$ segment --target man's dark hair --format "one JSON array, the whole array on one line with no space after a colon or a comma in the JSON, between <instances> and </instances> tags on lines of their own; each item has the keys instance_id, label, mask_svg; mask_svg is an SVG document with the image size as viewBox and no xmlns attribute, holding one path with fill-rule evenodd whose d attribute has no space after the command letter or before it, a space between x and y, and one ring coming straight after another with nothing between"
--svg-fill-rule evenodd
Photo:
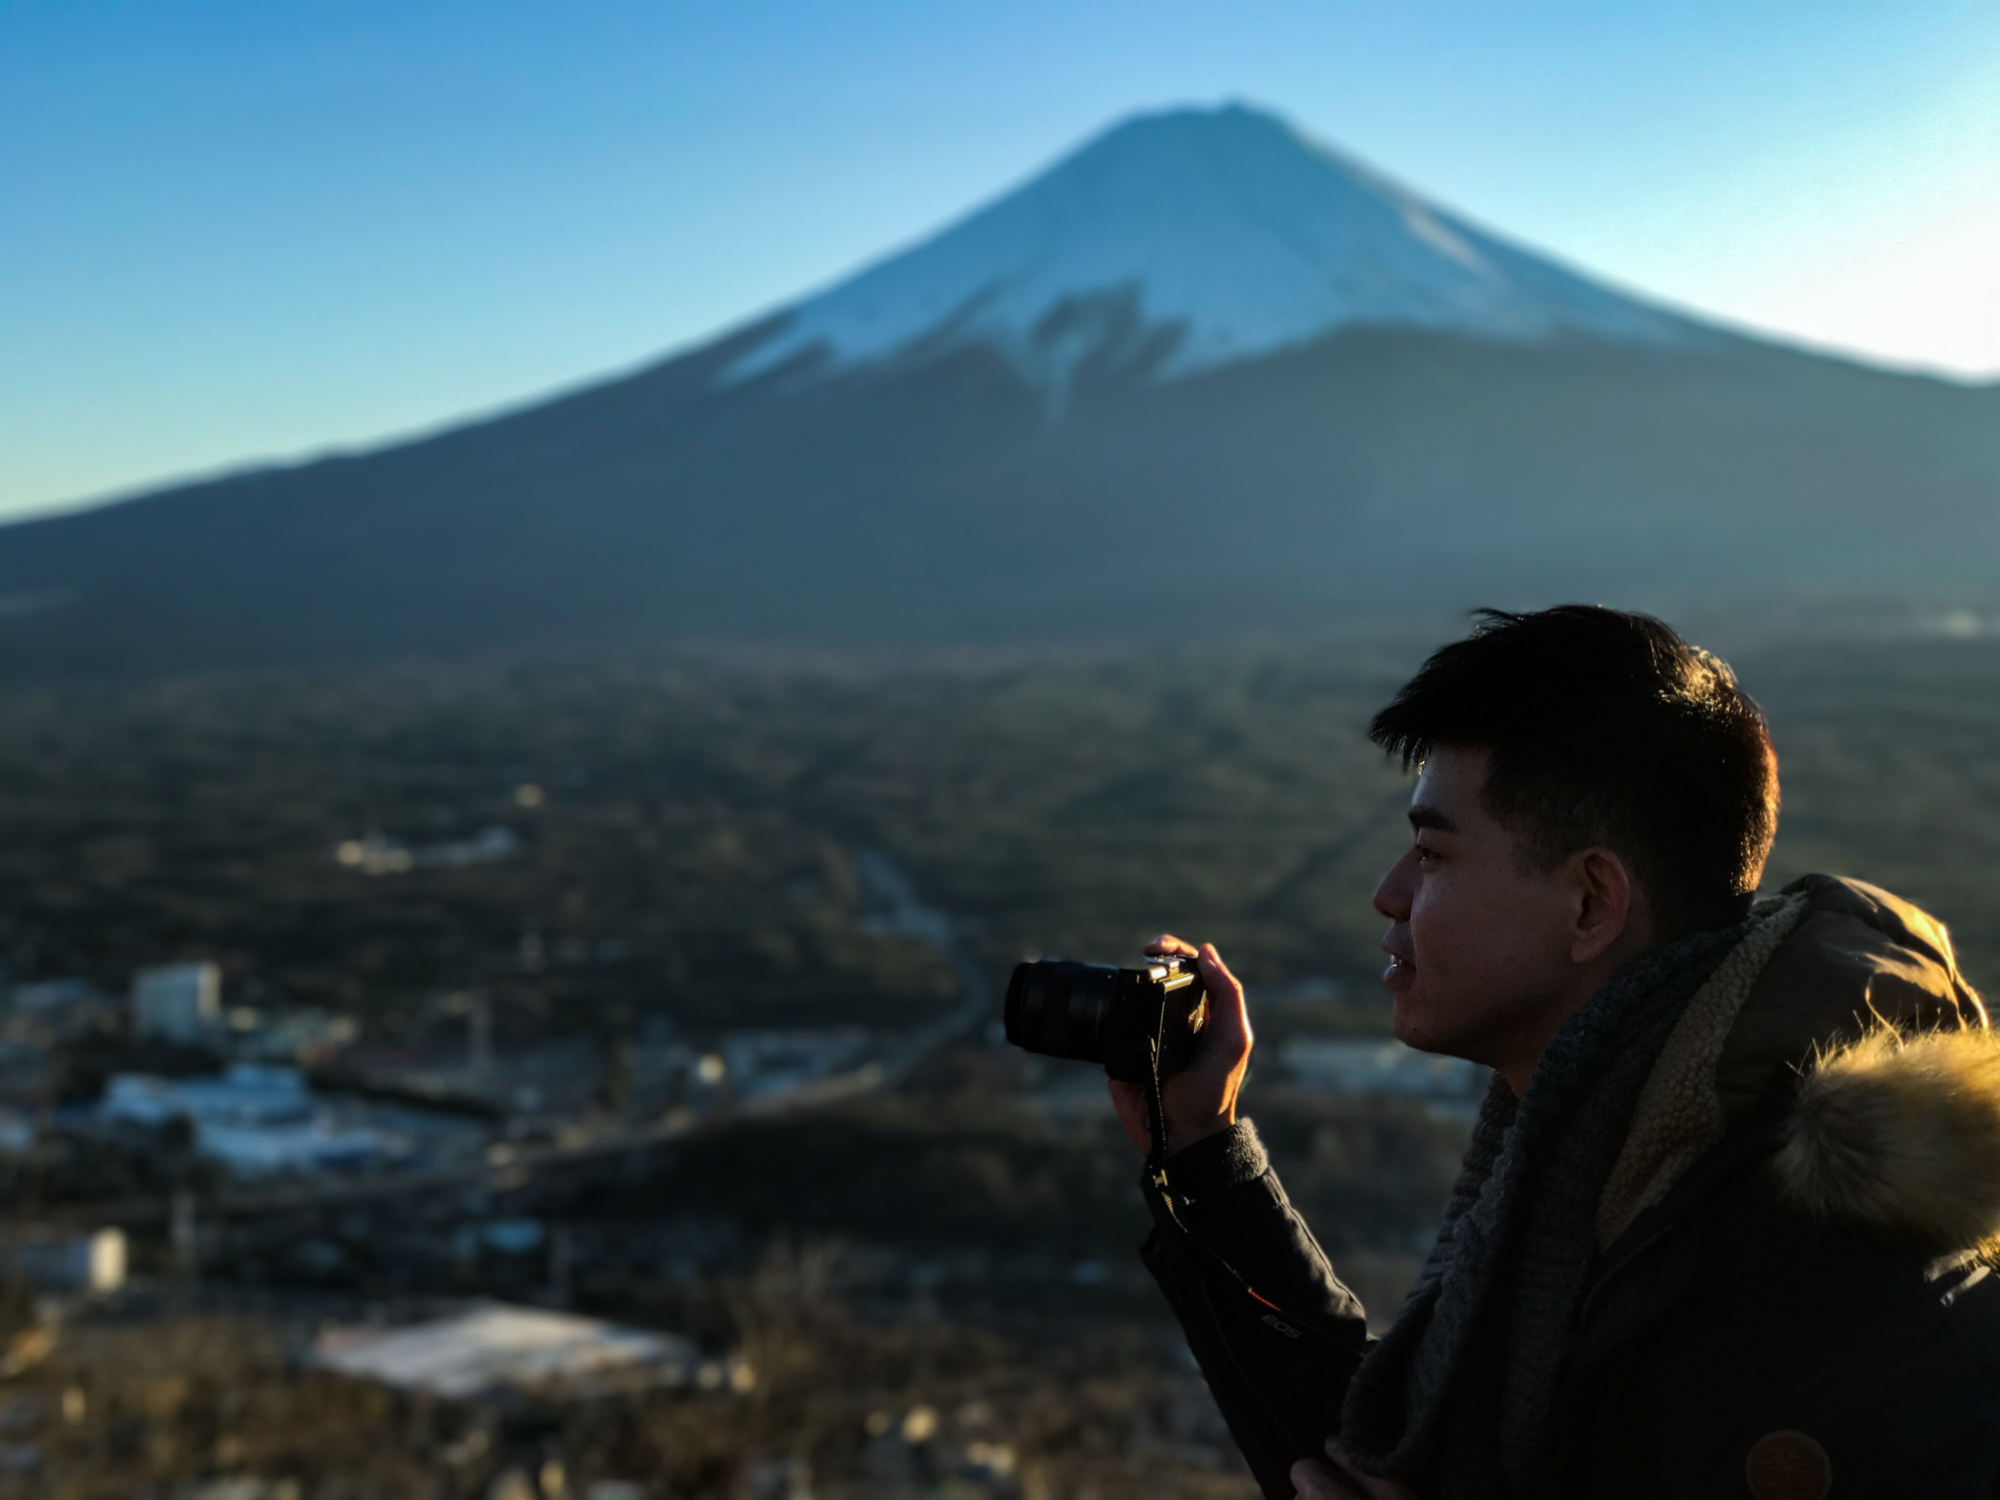
<instances>
[{"instance_id":1,"label":"man's dark hair","mask_svg":"<svg viewBox=\"0 0 2000 1500\"><path fill-rule=\"evenodd\" d=\"M1595 606L1566 605L1531 613L1480 610L1471 636L1437 650L1370 724L1370 739L1411 766L1440 746L1482 749L1490 759L1480 803L1515 836L1537 868L1549 869L1577 850L1599 844L1627 859L1666 936L1739 920L1759 879L1775 833L1778 803L1777 764L1763 716L1724 661L1688 643L1657 618Z\"/></svg>"}]
</instances>

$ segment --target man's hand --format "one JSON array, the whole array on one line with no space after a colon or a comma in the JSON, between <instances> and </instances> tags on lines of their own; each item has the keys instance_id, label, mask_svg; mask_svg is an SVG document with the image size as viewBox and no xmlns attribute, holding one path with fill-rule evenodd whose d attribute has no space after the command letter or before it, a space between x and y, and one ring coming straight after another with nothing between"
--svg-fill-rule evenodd
<instances>
[{"instance_id":1,"label":"man's hand","mask_svg":"<svg viewBox=\"0 0 2000 1500\"><path fill-rule=\"evenodd\" d=\"M1235 1121L1236 1102L1253 1043L1242 988L1211 944L1198 948L1168 933L1145 947L1148 956L1183 956L1197 959L1207 995L1207 1020L1188 1068L1161 1081L1170 1154L1230 1127ZM1140 1151L1150 1151L1144 1085L1110 1080L1110 1093L1122 1127Z\"/></svg>"},{"instance_id":2,"label":"man's hand","mask_svg":"<svg viewBox=\"0 0 2000 1500\"><path fill-rule=\"evenodd\" d=\"M1305 1459L1295 1464L1289 1473L1296 1490L1296 1500L1419 1500L1416 1491L1401 1482L1364 1475L1352 1467L1330 1439L1326 1445L1327 1460Z\"/></svg>"}]
</instances>

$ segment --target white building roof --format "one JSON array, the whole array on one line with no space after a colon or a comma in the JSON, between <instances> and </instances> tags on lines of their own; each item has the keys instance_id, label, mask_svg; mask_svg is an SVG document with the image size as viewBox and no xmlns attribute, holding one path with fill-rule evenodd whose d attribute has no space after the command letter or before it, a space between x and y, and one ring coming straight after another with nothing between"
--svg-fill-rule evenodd
<instances>
[{"instance_id":1,"label":"white building roof","mask_svg":"<svg viewBox=\"0 0 2000 1500\"><path fill-rule=\"evenodd\" d=\"M443 1318L396 1328L350 1327L327 1330L316 1342L314 1360L323 1368L401 1388L460 1398L498 1389L566 1388L574 1391L634 1381L676 1383L689 1379L700 1363L698 1349L687 1339L559 1312L499 1304L482 1304Z\"/></svg>"}]
</instances>

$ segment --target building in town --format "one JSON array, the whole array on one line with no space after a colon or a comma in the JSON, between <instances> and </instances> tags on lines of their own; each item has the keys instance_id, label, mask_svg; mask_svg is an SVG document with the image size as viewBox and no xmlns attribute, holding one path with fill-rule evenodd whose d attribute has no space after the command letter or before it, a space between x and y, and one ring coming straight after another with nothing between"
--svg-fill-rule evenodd
<instances>
[{"instance_id":1,"label":"building in town","mask_svg":"<svg viewBox=\"0 0 2000 1500\"><path fill-rule=\"evenodd\" d=\"M210 961L149 967L135 973L132 990L132 1016L136 1035L184 1043L198 1043L212 1038L221 1027L220 978L218 967Z\"/></svg>"},{"instance_id":2,"label":"building in town","mask_svg":"<svg viewBox=\"0 0 2000 1500\"><path fill-rule=\"evenodd\" d=\"M482 1303L431 1320L399 1326L330 1327L319 1336L312 1358L321 1368L407 1390L459 1399L509 1390L583 1396L609 1391L693 1384L746 1390L755 1380L740 1362L704 1361L694 1343L681 1337L538 1308Z\"/></svg>"}]
</instances>

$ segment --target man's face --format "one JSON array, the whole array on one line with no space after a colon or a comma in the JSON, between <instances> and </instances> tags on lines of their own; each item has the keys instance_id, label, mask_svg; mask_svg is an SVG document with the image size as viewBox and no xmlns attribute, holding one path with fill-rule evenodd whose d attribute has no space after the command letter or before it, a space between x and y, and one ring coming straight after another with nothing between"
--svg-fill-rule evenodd
<instances>
[{"instance_id":1,"label":"man's face","mask_svg":"<svg viewBox=\"0 0 2000 1500\"><path fill-rule=\"evenodd\" d=\"M1573 1000L1578 968L1572 957L1576 903L1574 893L1554 872L1538 873L1518 855L1515 838L1485 811L1480 799L1489 757L1477 749L1441 747L1429 757L1414 789L1409 815L1414 842L1381 881L1372 904L1392 923L1381 945L1393 960L1383 979L1394 999L1394 1030L1410 1046L1506 1069L1520 1061L1516 1054L1545 1040L1548 1016Z\"/></svg>"}]
</instances>

